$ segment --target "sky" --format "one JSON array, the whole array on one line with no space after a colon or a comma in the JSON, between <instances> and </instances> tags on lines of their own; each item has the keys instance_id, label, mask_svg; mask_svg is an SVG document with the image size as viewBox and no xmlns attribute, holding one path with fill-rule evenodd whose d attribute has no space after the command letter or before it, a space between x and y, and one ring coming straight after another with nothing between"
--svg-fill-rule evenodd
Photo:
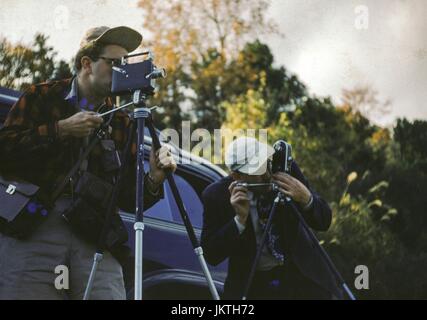
<instances>
[{"instance_id":1,"label":"sky","mask_svg":"<svg viewBox=\"0 0 427 320\"><path fill-rule=\"evenodd\" d=\"M380 101L391 100L391 113L381 119L375 119L379 124L390 125L398 117L405 117L409 119L427 119L427 0L273 0L267 16L276 22L283 36L268 36L262 40L270 46L273 52L276 65L283 65L303 81L311 93L320 96L329 96L337 103L341 103L342 89L352 89L358 86L369 86L378 92ZM58 57L68 61L77 50L81 37L88 28L98 25L126 25L143 33L141 9L137 7L137 0L37 0L0 0L0 35L15 43L19 41L28 44L32 41L36 32L41 32L49 36L49 45L53 46L58 53Z\"/></svg>"}]
</instances>

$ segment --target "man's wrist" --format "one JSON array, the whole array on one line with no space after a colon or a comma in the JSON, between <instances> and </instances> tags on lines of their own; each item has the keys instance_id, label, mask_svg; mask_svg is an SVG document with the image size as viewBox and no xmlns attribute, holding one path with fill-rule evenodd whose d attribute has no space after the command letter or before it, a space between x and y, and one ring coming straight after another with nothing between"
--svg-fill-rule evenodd
<instances>
[{"instance_id":1,"label":"man's wrist","mask_svg":"<svg viewBox=\"0 0 427 320\"><path fill-rule=\"evenodd\" d=\"M62 119L64 120L59 120L57 123L57 134L59 138L62 138L67 136L66 125L66 119Z\"/></svg>"},{"instance_id":2,"label":"man's wrist","mask_svg":"<svg viewBox=\"0 0 427 320\"><path fill-rule=\"evenodd\" d=\"M314 199L312 194L310 193L309 199L305 204L303 207L303 210L307 210L311 209L313 202Z\"/></svg>"},{"instance_id":3,"label":"man's wrist","mask_svg":"<svg viewBox=\"0 0 427 320\"><path fill-rule=\"evenodd\" d=\"M240 219L240 216L238 215L237 214L234 218L236 224L239 232L241 235L246 228L246 219L243 223Z\"/></svg>"},{"instance_id":4,"label":"man's wrist","mask_svg":"<svg viewBox=\"0 0 427 320\"><path fill-rule=\"evenodd\" d=\"M242 225L246 225L247 220L248 216L249 215L244 216L237 214L235 216L239 221Z\"/></svg>"}]
</instances>

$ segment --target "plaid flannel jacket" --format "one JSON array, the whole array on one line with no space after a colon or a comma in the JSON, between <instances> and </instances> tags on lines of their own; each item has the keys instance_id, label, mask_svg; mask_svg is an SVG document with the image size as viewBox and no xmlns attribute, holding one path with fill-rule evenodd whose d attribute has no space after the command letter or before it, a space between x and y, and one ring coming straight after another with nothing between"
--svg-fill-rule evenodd
<instances>
[{"instance_id":1,"label":"plaid flannel jacket","mask_svg":"<svg viewBox=\"0 0 427 320\"><path fill-rule=\"evenodd\" d=\"M32 85L12 107L5 122L4 126L0 131L0 174L6 178L21 179L40 186L46 199L48 199L55 189L62 181L78 158L81 148L83 139L71 137L60 138L58 134L58 121L67 118L80 111L76 103L76 96L71 95L76 82L71 79L57 81ZM124 175L124 184L119 197L118 206L126 211L133 212L135 208L135 191L136 145L134 140L131 149L132 154L130 164ZM127 140L131 120L125 112L117 111L110 124L112 130L109 138L114 140L117 150L123 150ZM88 171L100 177L105 178L101 165L102 147L98 146L90 153ZM148 208L163 197L163 187L156 196L145 188L144 197L144 208ZM111 98L107 98L105 102L108 109L113 107Z\"/></svg>"}]
</instances>

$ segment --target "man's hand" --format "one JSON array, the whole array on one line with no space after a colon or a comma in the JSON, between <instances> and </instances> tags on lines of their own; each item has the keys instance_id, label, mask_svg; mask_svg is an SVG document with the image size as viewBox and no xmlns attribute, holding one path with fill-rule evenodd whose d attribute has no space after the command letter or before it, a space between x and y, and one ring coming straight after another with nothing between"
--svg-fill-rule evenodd
<instances>
[{"instance_id":1,"label":"man's hand","mask_svg":"<svg viewBox=\"0 0 427 320\"><path fill-rule=\"evenodd\" d=\"M304 206L310 201L311 193L306 186L297 179L283 172L280 172L273 174L273 182L278 185L280 191L294 200Z\"/></svg>"},{"instance_id":2,"label":"man's hand","mask_svg":"<svg viewBox=\"0 0 427 320\"><path fill-rule=\"evenodd\" d=\"M171 172L175 172L177 166L175 161L172 156L170 149L171 148L167 146L163 146L159 149L155 153L153 148L151 149L150 156L150 176L153 181L152 182L156 185L153 187L158 187L163 183L166 178L167 173Z\"/></svg>"},{"instance_id":3,"label":"man's hand","mask_svg":"<svg viewBox=\"0 0 427 320\"><path fill-rule=\"evenodd\" d=\"M235 185L239 182L235 181L230 184L229 189L231 195L230 202L235 211L239 221L244 225L246 224L246 221L249 214L249 210L250 206L248 195L247 193L248 191L246 188L237 186Z\"/></svg>"},{"instance_id":4,"label":"man's hand","mask_svg":"<svg viewBox=\"0 0 427 320\"><path fill-rule=\"evenodd\" d=\"M71 136L79 138L87 137L88 136L103 123L103 118L96 115L99 115L94 112L79 112L68 118L63 120L58 121L58 133L60 137L64 137Z\"/></svg>"}]
</instances>

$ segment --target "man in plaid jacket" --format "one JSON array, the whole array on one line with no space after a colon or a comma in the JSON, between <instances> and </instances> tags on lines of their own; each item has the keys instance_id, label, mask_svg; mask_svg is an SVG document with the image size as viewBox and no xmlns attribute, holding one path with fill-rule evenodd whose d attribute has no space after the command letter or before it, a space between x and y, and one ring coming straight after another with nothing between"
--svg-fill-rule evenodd
<instances>
[{"instance_id":1,"label":"man in plaid jacket","mask_svg":"<svg viewBox=\"0 0 427 320\"><path fill-rule=\"evenodd\" d=\"M111 97L112 65L114 60L123 57L140 45L142 37L137 31L126 27L98 27L87 30L75 58L76 76L71 79L33 85L24 93L11 109L3 127L0 131L0 175L22 179L41 187L42 198L48 199L57 188L78 158L82 147L86 146L89 137L104 121L97 114L113 108ZM69 207L72 201L72 189L71 184L56 202L47 220L33 232L28 240L19 240L0 233L0 299L82 299L92 263L95 247L74 234L61 216L62 212ZM122 269L119 262L107 251L98 270L91 299L126 299ZM168 171L175 171L176 165L168 148L164 147L150 154L150 169L145 177L144 208L150 207L163 197L162 184ZM135 211L135 182L136 146L133 142L131 164L124 176L125 180L118 201L118 206L127 211ZM113 116L107 137L114 141L117 150L123 150L127 140L130 119L125 112L117 111ZM85 163L87 171L105 180L110 178L101 165L102 146L96 146ZM55 289L55 267L65 265L69 270L69 291Z\"/></svg>"}]
</instances>

